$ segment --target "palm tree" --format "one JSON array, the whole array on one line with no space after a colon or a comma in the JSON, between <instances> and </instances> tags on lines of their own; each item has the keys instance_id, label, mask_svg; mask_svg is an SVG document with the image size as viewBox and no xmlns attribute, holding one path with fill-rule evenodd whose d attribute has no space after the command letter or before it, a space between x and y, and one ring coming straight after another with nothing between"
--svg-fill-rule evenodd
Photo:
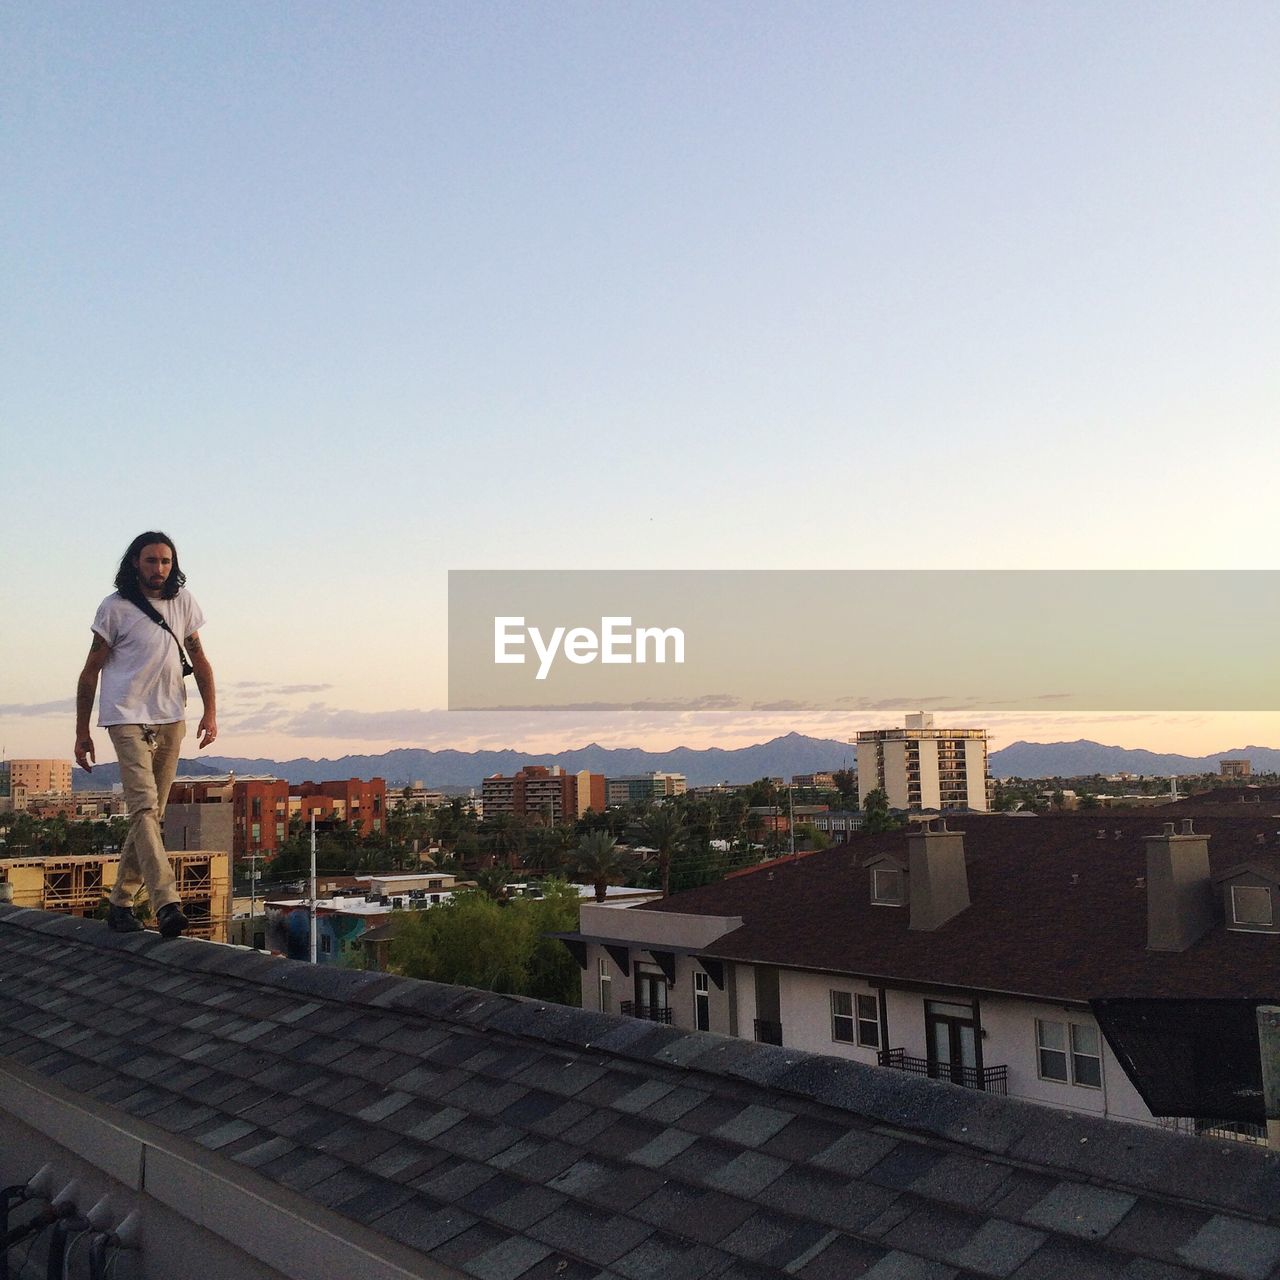
<instances>
[{"instance_id":1,"label":"palm tree","mask_svg":"<svg viewBox=\"0 0 1280 1280\"><path fill-rule=\"evenodd\" d=\"M671 858L684 849L687 839L687 830L679 814L673 806L664 805L648 812L635 828L637 842L656 850L663 897L669 896Z\"/></svg>"},{"instance_id":2,"label":"palm tree","mask_svg":"<svg viewBox=\"0 0 1280 1280\"><path fill-rule=\"evenodd\" d=\"M484 824L490 850L496 859L504 859L510 869L514 869L518 862L519 854L524 845L525 831L524 825L520 818L511 813L499 812L486 819Z\"/></svg>"},{"instance_id":3,"label":"palm tree","mask_svg":"<svg viewBox=\"0 0 1280 1280\"><path fill-rule=\"evenodd\" d=\"M622 883L625 877L627 863L616 846L616 840L605 832L597 831L584 834L577 847L575 857L576 872L594 886L597 902L605 902L608 885Z\"/></svg>"},{"instance_id":4,"label":"palm tree","mask_svg":"<svg viewBox=\"0 0 1280 1280\"><path fill-rule=\"evenodd\" d=\"M476 888L498 903L507 901L508 896L508 883L510 876L509 868L501 866L494 866L483 869L475 875Z\"/></svg>"}]
</instances>

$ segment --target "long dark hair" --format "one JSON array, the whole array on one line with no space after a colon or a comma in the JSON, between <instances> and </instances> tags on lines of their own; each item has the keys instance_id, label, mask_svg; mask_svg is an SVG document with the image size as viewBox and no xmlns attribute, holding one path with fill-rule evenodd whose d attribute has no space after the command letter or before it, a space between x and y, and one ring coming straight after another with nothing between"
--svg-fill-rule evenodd
<instances>
[{"instance_id":1,"label":"long dark hair","mask_svg":"<svg viewBox=\"0 0 1280 1280\"><path fill-rule=\"evenodd\" d=\"M186 583L185 574L180 570L177 551L172 539L163 532L153 530L142 533L135 537L122 558L115 580L115 585L118 592L127 599L133 600L143 595L138 580L138 569L135 563L143 547L153 544L165 544L170 548L172 559L172 568L161 593L161 599L173 599Z\"/></svg>"}]
</instances>

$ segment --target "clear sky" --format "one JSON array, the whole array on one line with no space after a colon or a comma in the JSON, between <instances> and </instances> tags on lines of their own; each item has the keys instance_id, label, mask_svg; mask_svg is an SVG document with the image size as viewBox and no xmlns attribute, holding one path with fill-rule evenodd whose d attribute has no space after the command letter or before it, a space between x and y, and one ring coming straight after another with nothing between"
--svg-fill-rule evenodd
<instances>
[{"instance_id":1,"label":"clear sky","mask_svg":"<svg viewBox=\"0 0 1280 1280\"><path fill-rule=\"evenodd\" d=\"M203 636L222 686L221 754L334 754L402 746L734 745L793 728L849 738L862 724L675 717L450 717L445 707L445 572L450 568L1275 568L1280 239L1280 8L1271 3L526 3L13 3L1 10L0 427L3 432L0 743L9 755L71 755L71 695L93 612L131 535L149 526L169 530L209 621ZM990 717L997 738L1083 736L1192 753L1280 739L1276 716L1049 722Z\"/></svg>"}]
</instances>

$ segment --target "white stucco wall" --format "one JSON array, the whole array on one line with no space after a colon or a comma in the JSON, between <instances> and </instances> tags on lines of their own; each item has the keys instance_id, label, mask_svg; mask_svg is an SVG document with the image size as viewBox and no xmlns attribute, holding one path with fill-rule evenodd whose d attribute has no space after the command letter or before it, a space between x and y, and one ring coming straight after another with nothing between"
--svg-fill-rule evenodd
<instances>
[{"instance_id":1,"label":"white stucco wall","mask_svg":"<svg viewBox=\"0 0 1280 1280\"><path fill-rule=\"evenodd\" d=\"M920 739L918 743L920 770L920 807L926 809L937 809L941 807L941 796L937 739Z\"/></svg>"},{"instance_id":2,"label":"white stucco wall","mask_svg":"<svg viewBox=\"0 0 1280 1280\"><path fill-rule=\"evenodd\" d=\"M989 997L979 1002L984 1067L1007 1066L1009 1096L1079 1112L1152 1124L1157 1124L1101 1036L1103 1089L1039 1078L1035 1020L1097 1026L1088 1010L1011 998ZM878 1051L832 1040L830 991L876 995L875 989L865 982L819 974L782 970L780 976L780 1000L784 1042L787 1046L875 1065ZM886 993L888 1048L902 1049L911 1057L928 1058L925 1001L966 1003L964 998L941 990L934 993L888 989Z\"/></svg>"}]
</instances>

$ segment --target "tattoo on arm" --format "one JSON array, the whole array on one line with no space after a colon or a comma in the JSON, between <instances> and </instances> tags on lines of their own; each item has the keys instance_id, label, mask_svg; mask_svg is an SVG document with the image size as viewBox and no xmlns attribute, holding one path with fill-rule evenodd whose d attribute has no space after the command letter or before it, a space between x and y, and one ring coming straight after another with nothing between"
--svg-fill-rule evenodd
<instances>
[{"instance_id":1,"label":"tattoo on arm","mask_svg":"<svg viewBox=\"0 0 1280 1280\"><path fill-rule=\"evenodd\" d=\"M77 725L87 725L91 714L97 686L97 677L83 672L77 683L76 698Z\"/></svg>"},{"instance_id":2,"label":"tattoo on arm","mask_svg":"<svg viewBox=\"0 0 1280 1280\"><path fill-rule=\"evenodd\" d=\"M91 643L90 654L98 654L108 649L108 645L101 635L95 633Z\"/></svg>"}]
</instances>

